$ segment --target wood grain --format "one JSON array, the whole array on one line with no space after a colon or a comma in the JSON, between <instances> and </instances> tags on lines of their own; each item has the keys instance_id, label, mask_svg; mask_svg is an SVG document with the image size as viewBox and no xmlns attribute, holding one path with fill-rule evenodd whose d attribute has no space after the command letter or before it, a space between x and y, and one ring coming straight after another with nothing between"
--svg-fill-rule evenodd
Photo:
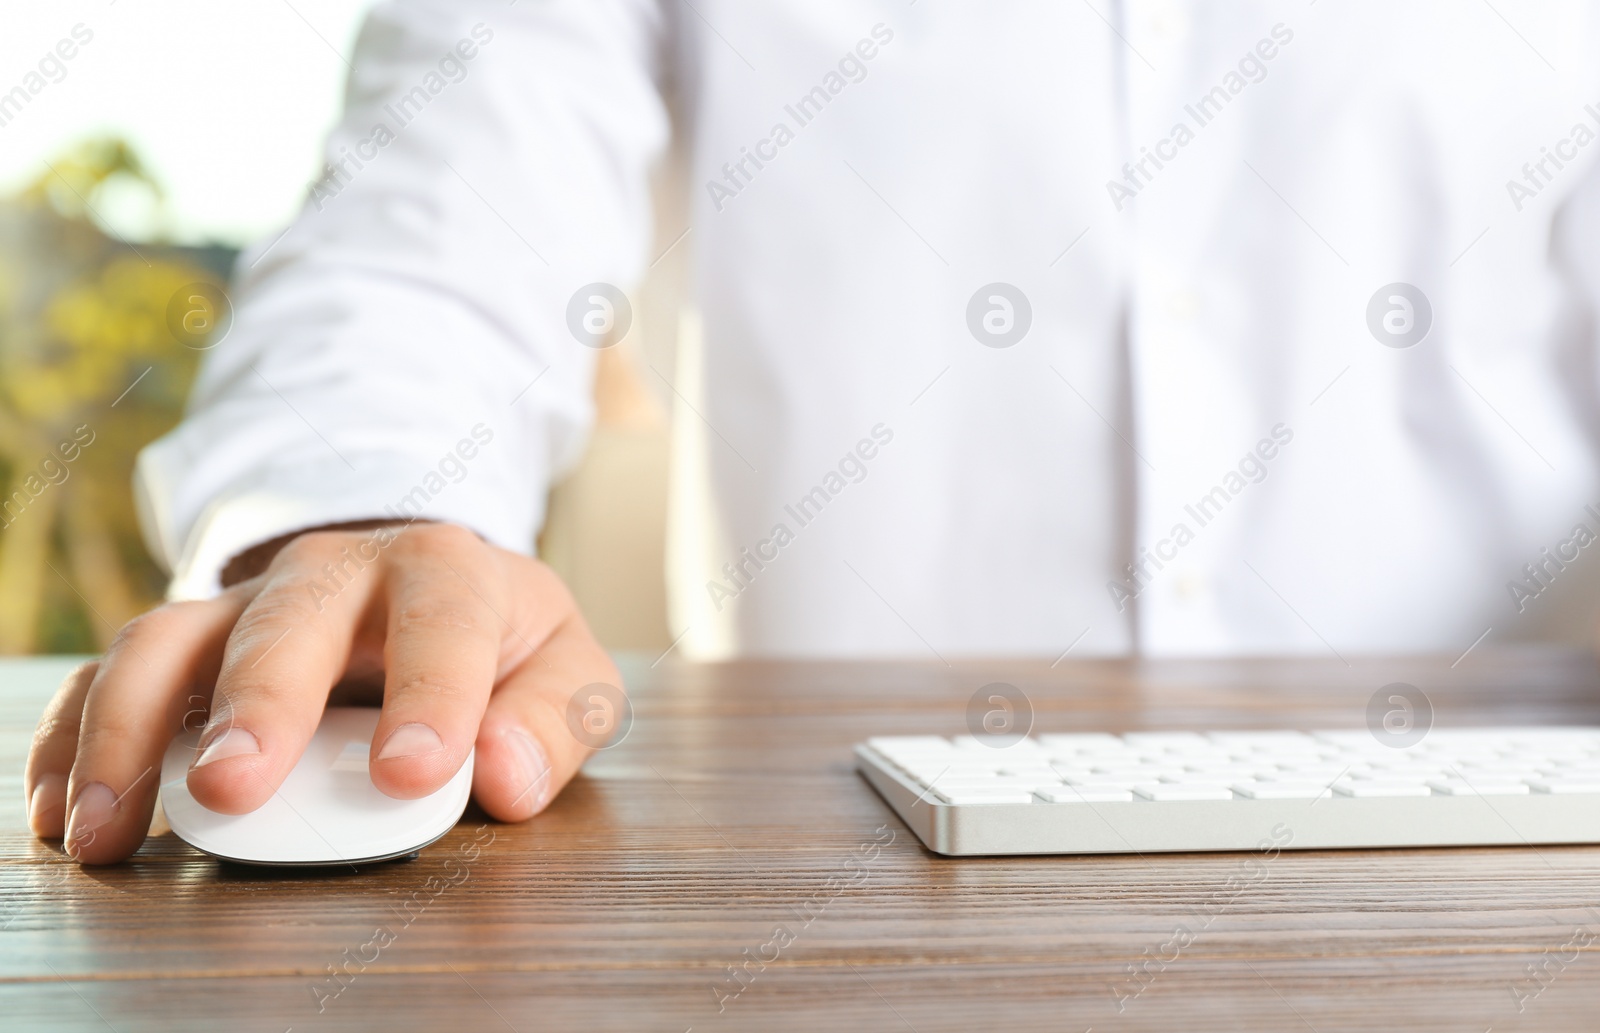
<instances>
[{"instance_id":1,"label":"wood grain","mask_svg":"<svg viewBox=\"0 0 1600 1033\"><path fill-rule=\"evenodd\" d=\"M948 860L926 852L854 771L849 747L872 734L961 733L968 698L986 682L1009 681L1029 694L1038 731L1194 727L1360 727L1372 692L1394 680L1423 688L1441 725L1600 723L1600 676L1587 655L1479 649L1453 669L1445 658L1148 662L846 663L628 664L636 721L624 743L598 756L544 816L523 826L486 825L476 813L417 860L364 870L277 874L216 864L164 833L122 867L82 870L25 833L19 777L31 727L64 661L0 663L0 1022L6 1029L229 1030L817 1030L1315 1030L1594 1030L1600 1003L1600 847L1281 853L1241 892L1228 889L1244 860L1239 854ZM849 868L849 858L894 833L873 860ZM758 957L738 980L727 969ZM354 957L337 982L328 969Z\"/></svg>"}]
</instances>

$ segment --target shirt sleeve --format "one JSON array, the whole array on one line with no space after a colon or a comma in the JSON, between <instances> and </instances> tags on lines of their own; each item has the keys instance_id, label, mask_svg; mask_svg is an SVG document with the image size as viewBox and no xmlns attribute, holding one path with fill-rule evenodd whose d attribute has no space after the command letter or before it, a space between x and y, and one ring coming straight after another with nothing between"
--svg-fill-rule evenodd
<instances>
[{"instance_id":1,"label":"shirt sleeve","mask_svg":"<svg viewBox=\"0 0 1600 1033\"><path fill-rule=\"evenodd\" d=\"M134 487L147 544L172 575L170 598L202 598L219 592L219 571L239 552L285 533L341 521L401 516L458 522L505 549L531 552L550 480L579 456L590 421L594 353L569 327L569 301L593 283L632 285L642 275L650 233L649 176L670 132L661 86L663 16L656 0L548 0L507 6L502 0L404 0L380 5L368 18L354 47L343 116L325 146L326 170L289 228L240 255L231 326L205 356L183 422L139 455Z\"/></svg>"}]
</instances>

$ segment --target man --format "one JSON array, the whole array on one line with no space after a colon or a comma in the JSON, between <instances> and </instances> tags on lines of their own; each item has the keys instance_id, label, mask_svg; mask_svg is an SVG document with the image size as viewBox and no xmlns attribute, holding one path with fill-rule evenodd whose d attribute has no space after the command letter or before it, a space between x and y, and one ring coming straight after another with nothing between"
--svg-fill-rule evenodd
<instances>
[{"instance_id":1,"label":"man","mask_svg":"<svg viewBox=\"0 0 1600 1033\"><path fill-rule=\"evenodd\" d=\"M200 694L210 715L189 786L208 807L242 813L262 803L296 760L335 682L382 682L386 701L370 768L380 789L400 797L432 792L477 744L476 798L497 819L520 820L540 810L584 759L561 715L576 688L619 679L556 578L528 557L548 484L582 449L593 355L649 261L648 172L676 132L690 155L694 193L689 229L704 320L717 499L739 553L707 592L737 609L741 648L752 653L1000 655L1439 651L1458 655L1481 638L1578 639L1592 618L1596 430L1595 320L1600 52L1594 15L1512 4L1467 12L1441 3L1333 5L1013 2L983 5L706 0L552 0L538 4L396 2L374 13L355 52L345 118L328 143L329 168L294 225L241 259L236 326L206 363L186 423L144 454L140 479L152 544L174 569L175 602L134 623L100 663L73 674L47 715L26 776L32 826L90 864L121 860L142 841L156 789L147 772Z\"/></svg>"}]
</instances>

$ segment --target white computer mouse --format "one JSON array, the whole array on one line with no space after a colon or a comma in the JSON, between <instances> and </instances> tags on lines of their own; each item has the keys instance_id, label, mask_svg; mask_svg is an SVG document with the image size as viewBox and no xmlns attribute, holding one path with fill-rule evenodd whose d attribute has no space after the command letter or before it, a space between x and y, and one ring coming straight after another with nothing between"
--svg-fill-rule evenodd
<instances>
[{"instance_id":1,"label":"white computer mouse","mask_svg":"<svg viewBox=\"0 0 1600 1033\"><path fill-rule=\"evenodd\" d=\"M375 708L329 707L303 755L273 797L255 811L241 815L220 814L201 806L189 793L185 779L197 751L199 732L187 732L171 742L163 761L160 796L168 824L181 840L220 859L259 865L327 865L372 862L405 856L439 839L460 819L469 799L475 758L470 754L455 775L439 790L422 799L402 800L385 795L372 784L368 769L371 740L381 712Z\"/></svg>"}]
</instances>

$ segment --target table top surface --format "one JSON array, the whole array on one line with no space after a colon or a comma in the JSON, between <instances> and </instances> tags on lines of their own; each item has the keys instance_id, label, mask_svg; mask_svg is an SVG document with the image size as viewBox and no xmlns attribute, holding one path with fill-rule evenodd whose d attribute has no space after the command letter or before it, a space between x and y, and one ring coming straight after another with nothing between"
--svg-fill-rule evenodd
<instances>
[{"instance_id":1,"label":"table top surface","mask_svg":"<svg viewBox=\"0 0 1600 1033\"><path fill-rule=\"evenodd\" d=\"M926 851L855 771L851 745L877 734L962 734L973 691L996 680L1020 687L1033 705L1035 731L1363 727L1369 697L1391 681L1419 686L1433 702L1435 725L1600 724L1600 672L1586 654L1480 649L1452 668L1450 658L1318 660L839 663L625 664L635 718L626 740L596 756L546 813L520 827L490 823L473 808L453 833L414 859L361 870L265 871L221 864L160 833L124 866L84 870L26 832L20 784L23 759L39 710L70 662L53 659L0 661L0 1024L9 1029L312 1030L914 1030L1376 1030L1593 1029L1600 998L1600 847L1284 852L1244 880L1240 854L947 859Z\"/></svg>"}]
</instances>

